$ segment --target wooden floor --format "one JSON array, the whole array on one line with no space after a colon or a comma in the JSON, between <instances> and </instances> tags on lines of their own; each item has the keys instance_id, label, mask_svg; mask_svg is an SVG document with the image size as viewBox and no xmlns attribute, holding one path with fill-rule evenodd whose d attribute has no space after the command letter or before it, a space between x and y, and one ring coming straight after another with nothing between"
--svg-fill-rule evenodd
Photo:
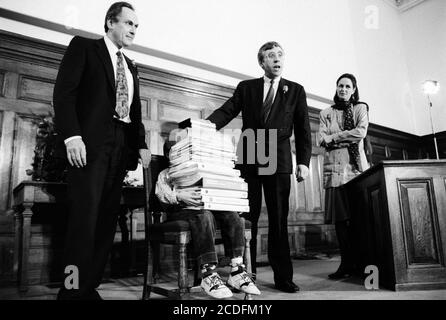
<instances>
[{"instance_id":1,"label":"wooden floor","mask_svg":"<svg viewBox=\"0 0 446 320\"><path fill-rule=\"evenodd\" d=\"M381 300L446 300L446 290L396 292L384 289L374 290L367 290L359 277L335 281L327 279L327 275L336 270L339 264L339 257L316 256L311 259L293 259L294 273L294 280L300 287L302 291L292 294L284 293L274 289L273 275L270 266L263 266L258 269L257 285L263 294L254 298L256 300ZM141 300L143 277L136 277L117 279L106 279L101 285L98 290L104 300ZM30 287L28 293L20 295L15 287L0 288L0 300L50 300L55 299L58 290L56 286L35 285ZM208 296L201 292L192 294L191 298L197 300L208 300ZM242 300L244 296L236 292L231 300ZM167 298L152 293L151 298L159 300ZM221 269L220 272L224 280L227 275L227 270Z\"/></svg>"}]
</instances>

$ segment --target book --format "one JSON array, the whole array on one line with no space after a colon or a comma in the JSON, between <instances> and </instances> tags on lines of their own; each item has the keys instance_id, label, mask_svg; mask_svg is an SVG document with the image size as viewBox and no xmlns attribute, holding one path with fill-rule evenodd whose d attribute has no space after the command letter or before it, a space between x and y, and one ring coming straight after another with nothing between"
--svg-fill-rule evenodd
<instances>
[{"instance_id":1,"label":"book","mask_svg":"<svg viewBox=\"0 0 446 320\"><path fill-rule=\"evenodd\" d=\"M215 130L216 129L216 125L213 123L209 121L201 119L193 119L189 118L180 122L178 125L179 128L193 127L196 126L209 127L214 129Z\"/></svg>"},{"instance_id":2,"label":"book","mask_svg":"<svg viewBox=\"0 0 446 320\"><path fill-rule=\"evenodd\" d=\"M202 196L218 196L236 198L240 198L245 199L249 196L248 195L247 191L231 190L220 189L210 188L201 188L200 192Z\"/></svg>"},{"instance_id":3,"label":"book","mask_svg":"<svg viewBox=\"0 0 446 320\"><path fill-rule=\"evenodd\" d=\"M215 150L201 150L197 148L189 148L184 150L176 151L176 152L171 150L169 154L169 158L170 160L174 160L179 157L186 155L191 155L193 154L197 156L201 156L220 159L229 160L235 161L237 158L236 154L234 153L223 152Z\"/></svg>"},{"instance_id":4,"label":"book","mask_svg":"<svg viewBox=\"0 0 446 320\"><path fill-rule=\"evenodd\" d=\"M240 198L235 198L219 196L214 196L202 195L202 202L207 203L229 204L234 205L249 206L249 201L248 199Z\"/></svg>"},{"instance_id":5,"label":"book","mask_svg":"<svg viewBox=\"0 0 446 320\"><path fill-rule=\"evenodd\" d=\"M232 159L236 157L236 153L232 151L227 151L219 149L213 149L194 145L190 145L183 148L175 150L171 150L169 154L169 158L174 158L184 154L192 153L208 155L209 156L220 157L225 158Z\"/></svg>"},{"instance_id":6,"label":"book","mask_svg":"<svg viewBox=\"0 0 446 320\"><path fill-rule=\"evenodd\" d=\"M216 158L206 156L202 155L190 154L186 154L174 158L170 160L171 166L175 166L187 161L207 162L215 165L219 165L227 167L235 167L235 164L233 160Z\"/></svg>"},{"instance_id":7,"label":"book","mask_svg":"<svg viewBox=\"0 0 446 320\"><path fill-rule=\"evenodd\" d=\"M245 212L249 212L249 206L233 205L224 204L212 203L204 203L203 206L203 208L207 210L224 211L228 211Z\"/></svg>"},{"instance_id":8,"label":"book","mask_svg":"<svg viewBox=\"0 0 446 320\"><path fill-rule=\"evenodd\" d=\"M184 187L196 185L197 186L216 188L225 189L233 189L238 190L247 191L247 184L242 178L238 177L223 176L206 173L200 173L183 176L172 178L172 182L175 187Z\"/></svg>"},{"instance_id":9,"label":"book","mask_svg":"<svg viewBox=\"0 0 446 320\"><path fill-rule=\"evenodd\" d=\"M224 141L225 139L223 133L215 131L215 129L203 127L195 127L191 128L187 128L181 129L176 130L172 133L170 138L173 138L173 140L178 142L189 137L197 139L202 139L203 141L215 139Z\"/></svg>"},{"instance_id":10,"label":"book","mask_svg":"<svg viewBox=\"0 0 446 320\"><path fill-rule=\"evenodd\" d=\"M228 176L233 177L240 177L240 170L230 167L226 167L221 165L192 161L187 161L179 164L175 166L171 166L169 169L169 174L171 178L174 178L189 175L200 173L208 173L212 174Z\"/></svg>"},{"instance_id":11,"label":"book","mask_svg":"<svg viewBox=\"0 0 446 320\"><path fill-rule=\"evenodd\" d=\"M248 191L248 186L246 182L242 179L239 179L242 181L238 181L224 180L224 181L212 178L204 177L201 182L201 186L204 188L211 188L224 189L235 190Z\"/></svg>"},{"instance_id":12,"label":"book","mask_svg":"<svg viewBox=\"0 0 446 320\"><path fill-rule=\"evenodd\" d=\"M235 153L236 152L234 144L230 141L231 142L220 141L216 139L212 139L206 140L193 137L187 137L177 142L172 146L171 150L176 151L193 146L196 148L203 149L203 150L208 149L218 150Z\"/></svg>"}]
</instances>

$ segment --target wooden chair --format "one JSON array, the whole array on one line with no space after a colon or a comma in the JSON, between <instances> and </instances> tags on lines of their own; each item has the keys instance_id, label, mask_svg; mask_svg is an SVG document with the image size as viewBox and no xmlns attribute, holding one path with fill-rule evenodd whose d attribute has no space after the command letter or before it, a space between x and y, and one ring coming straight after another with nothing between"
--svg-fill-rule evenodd
<instances>
[{"instance_id":1,"label":"wooden chair","mask_svg":"<svg viewBox=\"0 0 446 320\"><path fill-rule=\"evenodd\" d=\"M158 156L152 156L152 160L149 168L143 169L146 203L144 212L145 226L145 238L147 257L144 279L142 299L147 300L152 292L174 299L183 299L188 298L190 293L201 291L198 281L198 266L195 266L195 278L192 286L189 284L187 262L188 254L188 245L191 239L190 227L188 222L184 221L174 221L160 222L160 218L162 210L161 206L155 194L155 187L158 175L162 170L168 167L168 162L164 157ZM158 283L160 270L160 244L168 244L176 246L178 254L178 269L177 280L178 286L173 288L166 287L166 284ZM244 236L245 240L244 260L248 273L251 273L250 249L251 229L250 222L242 218L245 224ZM217 225L216 240L216 244L222 244L221 234ZM253 299L250 294L245 294L245 300Z\"/></svg>"}]
</instances>

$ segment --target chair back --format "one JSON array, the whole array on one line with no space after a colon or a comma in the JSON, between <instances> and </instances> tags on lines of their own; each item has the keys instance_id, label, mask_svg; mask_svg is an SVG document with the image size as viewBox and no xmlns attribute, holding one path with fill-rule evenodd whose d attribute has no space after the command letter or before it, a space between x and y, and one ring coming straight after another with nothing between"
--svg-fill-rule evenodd
<instances>
[{"instance_id":1,"label":"chair back","mask_svg":"<svg viewBox=\"0 0 446 320\"><path fill-rule=\"evenodd\" d=\"M152 221L151 216L153 212L161 212L162 208L160 203L155 193L155 188L159 173L165 169L169 167L169 162L167 158L163 156L157 155L152 155L150 164L148 168L143 168L143 173L145 193L145 216L148 221L145 221L147 227L148 226L152 225Z\"/></svg>"}]
</instances>

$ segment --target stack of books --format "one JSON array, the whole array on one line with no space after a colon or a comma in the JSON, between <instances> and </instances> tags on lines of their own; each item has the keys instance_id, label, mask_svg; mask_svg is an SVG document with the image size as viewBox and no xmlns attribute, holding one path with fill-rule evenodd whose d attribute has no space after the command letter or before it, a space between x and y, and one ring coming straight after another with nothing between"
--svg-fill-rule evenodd
<instances>
[{"instance_id":1,"label":"stack of books","mask_svg":"<svg viewBox=\"0 0 446 320\"><path fill-rule=\"evenodd\" d=\"M169 156L170 161L169 176L176 189L199 188L201 193L202 208L207 210L226 211L249 212L249 202L247 198L248 185L240 176L240 171L234 168L237 158L234 144L231 137L217 131L214 124L201 120L187 119L179 124L179 128L170 138L178 142L171 148Z\"/></svg>"}]
</instances>

